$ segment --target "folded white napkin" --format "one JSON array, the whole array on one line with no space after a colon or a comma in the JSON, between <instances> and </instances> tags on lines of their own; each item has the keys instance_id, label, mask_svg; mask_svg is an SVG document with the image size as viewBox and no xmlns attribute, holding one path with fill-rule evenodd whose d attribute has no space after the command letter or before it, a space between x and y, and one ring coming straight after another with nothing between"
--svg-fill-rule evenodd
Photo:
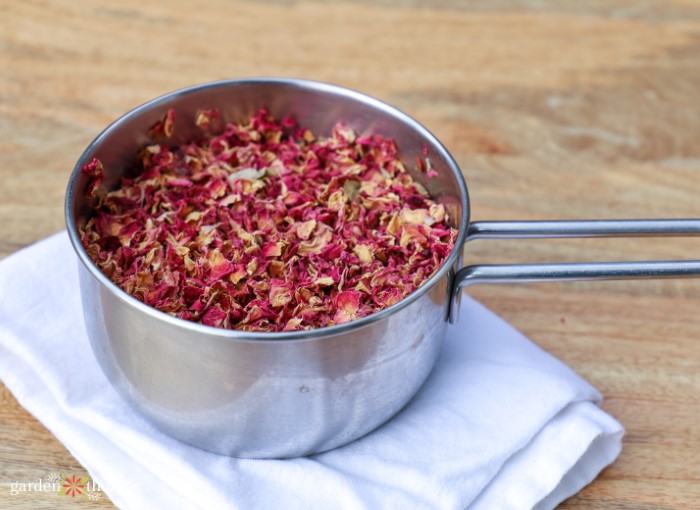
<instances>
[{"instance_id":1,"label":"folded white napkin","mask_svg":"<svg viewBox=\"0 0 700 510\"><path fill-rule=\"evenodd\" d=\"M549 509L582 488L619 455L623 427L595 405L602 397L593 387L481 305L464 296L459 326L449 330L441 357L426 384L406 408L384 426L356 442L316 456L287 460L258 460L230 458L198 450L162 434L123 402L106 380L95 361L84 330L77 277L77 261L64 232L21 251L0 263L0 377L17 399L67 447L116 505L123 508L284 509Z\"/></svg>"}]
</instances>

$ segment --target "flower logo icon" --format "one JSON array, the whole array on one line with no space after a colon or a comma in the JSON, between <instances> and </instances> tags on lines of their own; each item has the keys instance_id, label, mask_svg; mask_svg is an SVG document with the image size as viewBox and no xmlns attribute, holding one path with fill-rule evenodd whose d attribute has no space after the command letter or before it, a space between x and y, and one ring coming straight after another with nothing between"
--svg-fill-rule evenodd
<instances>
[{"instance_id":1,"label":"flower logo icon","mask_svg":"<svg viewBox=\"0 0 700 510\"><path fill-rule=\"evenodd\" d=\"M63 483L60 490L58 494L64 494L68 496L74 497L77 495L82 495L85 490L85 486L88 481L88 477L79 477L75 475L68 476L61 474L61 480Z\"/></svg>"}]
</instances>

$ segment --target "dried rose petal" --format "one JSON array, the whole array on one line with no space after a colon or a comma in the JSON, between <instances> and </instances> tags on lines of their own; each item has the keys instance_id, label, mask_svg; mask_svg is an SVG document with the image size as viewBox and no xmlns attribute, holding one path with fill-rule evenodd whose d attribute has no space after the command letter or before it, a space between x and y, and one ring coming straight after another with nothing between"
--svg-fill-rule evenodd
<instances>
[{"instance_id":1,"label":"dried rose petal","mask_svg":"<svg viewBox=\"0 0 700 510\"><path fill-rule=\"evenodd\" d=\"M210 307L205 313L202 317L202 323L206 325L217 327L221 327L223 322L227 318L227 314L218 308L216 307Z\"/></svg>"},{"instance_id":2,"label":"dried rose petal","mask_svg":"<svg viewBox=\"0 0 700 510\"><path fill-rule=\"evenodd\" d=\"M355 291L345 291L337 294L334 303L337 310L333 318L334 322L338 324L344 323L356 319L362 297L362 293Z\"/></svg>"},{"instance_id":3,"label":"dried rose petal","mask_svg":"<svg viewBox=\"0 0 700 510\"><path fill-rule=\"evenodd\" d=\"M175 114L175 109L169 109L163 118L157 122L149 129L147 134L152 138L157 140L165 138L171 138L173 134L173 129Z\"/></svg>"},{"instance_id":4,"label":"dried rose petal","mask_svg":"<svg viewBox=\"0 0 700 510\"><path fill-rule=\"evenodd\" d=\"M387 288L389 289L380 290L377 294L375 300L379 305L383 307L387 307L397 303L404 297L400 289L396 288Z\"/></svg>"},{"instance_id":5,"label":"dried rose petal","mask_svg":"<svg viewBox=\"0 0 700 510\"><path fill-rule=\"evenodd\" d=\"M431 200L425 188L413 180L398 157L396 142L378 135L357 136L348 126L337 125L328 138L320 138L288 118L278 122L261 110L243 124L221 124L219 111L201 110L195 121L208 135L202 140L173 147L161 141L139 151L136 168L127 170L118 187L100 198L81 231L81 240L92 260L109 278L131 295L171 315L212 326L253 331L293 331L343 324L395 304L422 285L439 268L454 247L457 231L451 227L444 206ZM104 171L96 159L82 169L91 177L87 190L95 195ZM172 135L174 112L170 111L149 133L160 140ZM429 175L433 171L429 158L419 159L418 167Z\"/></svg>"},{"instance_id":6,"label":"dried rose petal","mask_svg":"<svg viewBox=\"0 0 700 510\"><path fill-rule=\"evenodd\" d=\"M266 244L262 249L262 256L266 258L273 258L281 256L282 252L281 248L283 243L277 242L272 242Z\"/></svg>"},{"instance_id":7,"label":"dried rose petal","mask_svg":"<svg viewBox=\"0 0 700 510\"><path fill-rule=\"evenodd\" d=\"M82 172L90 176L86 190L86 196L91 199L97 196L98 189L104 179L104 169L101 161L95 158L93 160L82 168Z\"/></svg>"},{"instance_id":8,"label":"dried rose petal","mask_svg":"<svg viewBox=\"0 0 700 510\"><path fill-rule=\"evenodd\" d=\"M220 110L215 109L205 109L198 112L196 117L195 124L206 132L218 132L221 128L222 123Z\"/></svg>"},{"instance_id":9,"label":"dried rose petal","mask_svg":"<svg viewBox=\"0 0 700 510\"><path fill-rule=\"evenodd\" d=\"M426 176L429 178L433 178L438 176L437 170L436 172L434 168L433 169L432 163L428 157L426 157L425 160L425 164Z\"/></svg>"},{"instance_id":10,"label":"dried rose petal","mask_svg":"<svg viewBox=\"0 0 700 510\"><path fill-rule=\"evenodd\" d=\"M357 256L361 263L366 264L371 263L374 258L372 252L372 246L365 244L357 244L353 249L353 251Z\"/></svg>"},{"instance_id":11,"label":"dried rose petal","mask_svg":"<svg viewBox=\"0 0 700 510\"><path fill-rule=\"evenodd\" d=\"M272 280L269 294L270 304L274 307L281 307L289 303L292 299L292 284L279 280Z\"/></svg>"},{"instance_id":12,"label":"dried rose petal","mask_svg":"<svg viewBox=\"0 0 700 510\"><path fill-rule=\"evenodd\" d=\"M235 268L233 264L226 260L220 251L216 249L214 249L208 252L207 261L209 269L209 280L213 281L217 281L233 272Z\"/></svg>"},{"instance_id":13,"label":"dried rose petal","mask_svg":"<svg viewBox=\"0 0 700 510\"><path fill-rule=\"evenodd\" d=\"M316 221L313 219L307 221L298 223L296 225L296 231L298 238L304 240L308 240L314 231L316 227Z\"/></svg>"}]
</instances>

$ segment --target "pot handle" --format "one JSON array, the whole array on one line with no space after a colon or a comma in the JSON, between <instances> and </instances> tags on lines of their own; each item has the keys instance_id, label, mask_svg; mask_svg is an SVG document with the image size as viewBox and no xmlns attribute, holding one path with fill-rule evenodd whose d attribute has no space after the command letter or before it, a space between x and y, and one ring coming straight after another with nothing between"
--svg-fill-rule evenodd
<instances>
[{"instance_id":1,"label":"pot handle","mask_svg":"<svg viewBox=\"0 0 700 510\"><path fill-rule=\"evenodd\" d=\"M449 314L450 323L457 322L462 288L479 283L503 283L602 280L679 278L700 277L700 260L675 261L580 263L477 265L465 267L455 273L452 285ZM550 238L606 237L686 236L700 235L700 219L682 219L678 220L617 220L476 222L469 225L467 241L478 239Z\"/></svg>"}]
</instances>

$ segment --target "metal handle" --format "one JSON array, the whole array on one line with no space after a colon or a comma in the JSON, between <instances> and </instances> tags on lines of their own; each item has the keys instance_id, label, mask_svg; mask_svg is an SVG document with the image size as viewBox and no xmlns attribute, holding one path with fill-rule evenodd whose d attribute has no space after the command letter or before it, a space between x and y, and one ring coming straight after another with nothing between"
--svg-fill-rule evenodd
<instances>
[{"instance_id":1,"label":"metal handle","mask_svg":"<svg viewBox=\"0 0 700 510\"><path fill-rule=\"evenodd\" d=\"M651 219L653 220L588 220L566 221L559 220L553 221L512 221L478 222L471 223L468 228L467 241L486 238L494 239L525 238L571 238L594 237L623 237L700 235L700 219L678 219L666 220Z\"/></svg>"},{"instance_id":2,"label":"metal handle","mask_svg":"<svg viewBox=\"0 0 700 510\"><path fill-rule=\"evenodd\" d=\"M456 273L452 285L452 296L449 317L451 324L456 322L462 288L477 283L499 283L604 280L676 278L700 277L700 260L677 261L538 264L475 265L463 268ZM700 235L700 220L694 219L676 220L607 220L571 221L477 222L469 226L467 240L497 238L553 238L651 236L685 236Z\"/></svg>"}]
</instances>

